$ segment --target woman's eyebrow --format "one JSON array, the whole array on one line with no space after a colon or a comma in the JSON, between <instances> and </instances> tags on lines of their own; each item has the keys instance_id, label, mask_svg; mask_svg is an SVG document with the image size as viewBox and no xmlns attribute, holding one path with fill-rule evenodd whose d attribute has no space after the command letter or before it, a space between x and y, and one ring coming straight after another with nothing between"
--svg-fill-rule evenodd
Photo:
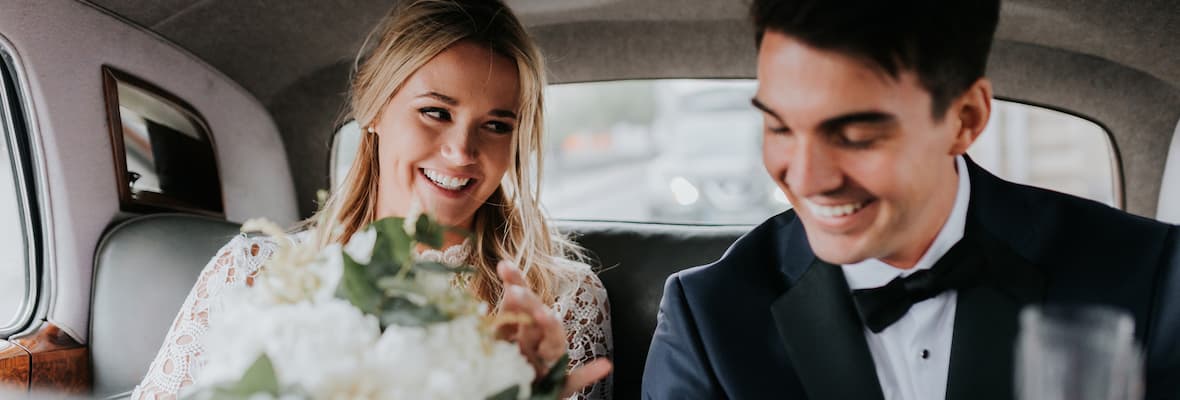
<instances>
[{"instance_id":1,"label":"woman's eyebrow","mask_svg":"<svg viewBox=\"0 0 1180 400\"><path fill-rule=\"evenodd\" d=\"M517 115L513 112L508 110L502 109L494 109L489 112L489 115L496 117L504 118L517 119Z\"/></svg>"},{"instance_id":2,"label":"woman's eyebrow","mask_svg":"<svg viewBox=\"0 0 1180 400\"><path fill-rule=\"evenodd\" d=\"M431 98L442 102L453 107L459 105L459 100L453 97L434 91L430 91L421 94L416 97L421 98ZM504 118L517 119L517 114L512 111L504 109L494 109L488 112L488 115L500 118Z\"/></svg>"},{"instance_id":3,"label":"woman's eyebrow","mask_svg":"<svg viewBox=\"0 0 1180 400\"><path fill-rule=\"evenodd\" d=\"M432 98L451 106L455 106L459 104L458 100L452 97L434 91L430 91L416 96L419 98Z\"/></svg>"}]
</instances>

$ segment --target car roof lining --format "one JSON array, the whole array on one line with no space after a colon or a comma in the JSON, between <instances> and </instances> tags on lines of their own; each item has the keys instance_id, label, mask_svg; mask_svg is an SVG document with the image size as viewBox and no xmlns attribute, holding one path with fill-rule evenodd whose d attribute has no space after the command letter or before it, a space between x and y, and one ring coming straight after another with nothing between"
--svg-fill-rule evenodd
<instances>
[{"instance_id":1,"label":"car roof lining","mask_svg":"<svg viewBox=\"0 0 1180 400\"><path fill-rule=\"evenodd\" d=\"M1110 130L1122 160L1123 187L1130 188L1123 199L1127 211L1153 217L1172 133L1180 114L1180 72L1173 55L1180 54L1180 4L1167 0L1143 0L1132 7L1120 0L1007 0L1004 4L989 68L998 96L1036 104L1047 104L1100 122ZM327 186L331 135L343 120L344 95L357 47L390 5L390 1L356 0L351 7L338 7L322 2L260 3L223 0L206 0L196 3L177 0L89 0L161 34L226 73L265 103L281 130L296 186L302 216L314 211L314 191ZM755 75L753 32L746 20L747 1L681 0L677 8L657 0L572 0L568 1L508 0L545 51L551 83L649 78L749 78Z\"/></svg>"}]
</instances>

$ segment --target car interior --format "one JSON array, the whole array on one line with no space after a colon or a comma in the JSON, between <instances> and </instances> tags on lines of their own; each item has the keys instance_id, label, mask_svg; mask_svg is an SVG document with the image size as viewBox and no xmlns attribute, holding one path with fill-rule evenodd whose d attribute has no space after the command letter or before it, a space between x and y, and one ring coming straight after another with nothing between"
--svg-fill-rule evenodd
<instances>
[{"instance_id":1,"label":"car interior","mask_svg":"<svg viewBox=\"0 0 1180 400\"><path fill-rule=\"evenodd\" d=\"M0 109L6 163L0 163L0 214L8 224L0 239L0 337L0 386L17 392L62 392L99 398L125 398L143 376L200 270L246 219L263 217L289 227L316 211L316 191L331 187L338 132L348 123L345 106L349 81L365 38L396 0L287 1L2 0L0 7L0 62L4 78ZM1180 3L1170 0L1005 0L987 71L998 99L1065 114L1097 128L1100 153L1027 154L1031 164L1100 165L1107 204L1144 217L1180 223ZM597 83L666 80L739 80L748 88L755 77L756 50L745 0L506 0L542 48L553 90ZM613 193L611 184L591 188L559 173L547 179L581 190L577 202L616 197L594 213L564 214L558 203L545 204L562 229L586 249L610 297L613 334L614 397L636 399L666 277L672 273L718 259L734 240L776 211L758 211L751 220L622 218L610 212L645 195ZM662 146L653 138L630 152L619 130L585 136L615 140L593 149L607 160L578 165L572 156L546 161L560 170L604 170L623 159L653 159ZM697 187L671 184L679 204L697 202ZM699 156L661 157L665 164L687 166ZM582 150L577 139L552 139L564 151ZM618 172L619 180L641 182L650 178L640 173ZM1014 157L1012 147L998 147L993 157L1000 162ZM571 90L561 100L577 106L583 99ZM1067 146L1072 136L1042 146ZM173 165L197 165L204 175ZM1054 124L1033 125L1034 129L1058 130ZM700 183L702 199L714 190Z\"/></svg>"}]
</instances>

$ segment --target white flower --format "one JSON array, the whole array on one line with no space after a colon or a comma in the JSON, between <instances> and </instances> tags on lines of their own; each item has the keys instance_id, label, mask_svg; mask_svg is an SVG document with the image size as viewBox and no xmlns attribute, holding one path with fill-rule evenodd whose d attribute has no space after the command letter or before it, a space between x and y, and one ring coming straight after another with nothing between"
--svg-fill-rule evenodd
<instances>
[{"instance_id":1,"label":"white flower","mask_svg":"<svg viewBox=\"0 0 1180 400\"><path fill-rule=\"evenodd\" d=\"M344 251L355 261L366 266L371 260L373 250L377 236L376 229L369 228L357 233L352 236L344 247Z\"/></svg>"},{"instance_id":2,"label":"white flower","mask_svg":"<svg viewBox=\"0 0 1180 400\"><path fill-rule=\"evenodd\" d=\"M403 229L409 236L414 237L416 230L416 224L421 214L421 204L417 197L413 196L412 195L410 208L405 217L403 223Z\"/></svg>"},{"instance_id":3,"label":"white flower","mask_svg":"<svg viewBox=\"0 0 1180 400\"><path fill-rule=\"evenodd\" d=\"M317 302L333 299L343 273L343 262L341 245L335 244L328 245L316 254L310 244L301 244L286 248L280 248L255 279L256 295L270 303L295 303L307 301Z\"/></svg>"},{"instance_id":4,"label":"white flower","mask_svg":"<svg viewBox=\"0 0 1180 400\"><path fill-rule=\"evenodd\" d=\"M516 345L487 338L479 329L479 317L471 315L458 318L449 322L420 327L389 326L382 335L368 363L385 372L388 385L385 394L387 398L440 399L473 399L486 398L514 386L520 387L520 398L527 398L534 375L533 368L520 353Z\"/></svg>"},{"instance_id":5,"label":"white flower","mask_svg":"<svg viewBox=\"0 0 1180 400\"><path fill-rule=\"evenodd\" d=\"M210 314L210 331L202 338L207 362L196 379L196 388L239 380L249 366L264 352L271 359L282 387L296 385L312 393L349 377L357 368L357 364L374 345L380 334L378 323L374 317L365 315L345 300L270 305L241 300L241 293L226 297L227 303Z\"/></svg>"},{"instance_id":6,"label":"white flower","mask_svg":"<svg viewBox=\"0 0 1180 400\"><path fill-rule=\"evenodd\" d=\"M335 298L335 294L343 275L343 260L341 247L337 244L333 244L326 247L322 250L316 263L312 264L309 268L318 278L310 289L313 295L312 300L316 302L320 302Z\"/></svg>"}]
</instances>

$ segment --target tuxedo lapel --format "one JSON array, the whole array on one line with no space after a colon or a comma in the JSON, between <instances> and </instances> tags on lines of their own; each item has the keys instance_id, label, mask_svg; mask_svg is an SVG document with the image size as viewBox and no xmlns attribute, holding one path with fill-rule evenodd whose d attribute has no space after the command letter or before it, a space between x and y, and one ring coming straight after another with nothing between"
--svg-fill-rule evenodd
<instances>
[{"instance_id":1,"label":"tuxedo lapel","mask_svg":"<svg viewBox=\"0 0 1180 400\"><path fill-rule=\"evenodd\" d=\"M792 287L772 303L771 311L783 344L809 399L883 399L873 361L864 337L863 329L850 298L847 284L840 268L815 259Z\"/></svg>"},{"instance_id":2,"label":"tuxedo lapel","mask_svg":"<svg viewBox=\"0 0 1180 400\"><path fill-rule=\"evenodd\" d=\"M954 325L946 398L951 399L1006 399L1014 397L1015 343L1019 328L1019 313L1026 305L1040 303L1044 296L1046 280L1042 272L1018 254L1007 244L997 239L984 228L976 213L969 211L965 239L969 237L978 243L985 263L983 275L975 286L959 290Z\"/></svg>"}]
</instances>

